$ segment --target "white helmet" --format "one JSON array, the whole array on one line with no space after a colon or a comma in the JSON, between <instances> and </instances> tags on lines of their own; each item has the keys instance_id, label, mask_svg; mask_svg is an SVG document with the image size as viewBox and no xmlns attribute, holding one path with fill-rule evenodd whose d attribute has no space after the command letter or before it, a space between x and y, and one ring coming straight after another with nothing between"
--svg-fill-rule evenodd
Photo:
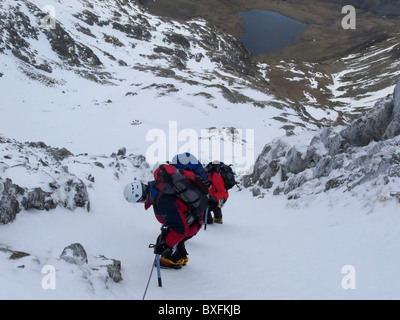
<instances>
[{"instance_id":1,"label":"white helmet","mask_svg":"<svg viewBox=\"0 0 400 320\"><path fill-rule=\"evenodd\" d=\"M125 186L124 191L124 196L127 201L132 203L139 202L146 200L147 196L147 186L140 182L132 182Z\"/></svg>"}]
</instances>

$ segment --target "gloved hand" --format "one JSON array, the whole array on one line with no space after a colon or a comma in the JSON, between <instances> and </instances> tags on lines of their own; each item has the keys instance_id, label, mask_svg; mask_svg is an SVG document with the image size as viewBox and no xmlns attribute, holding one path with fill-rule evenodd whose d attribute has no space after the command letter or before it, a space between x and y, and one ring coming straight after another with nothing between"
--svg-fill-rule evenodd
<instances>
[{"instance_id":1,"label":"gloved hand","mask_svg":"<svg viewBox=\"0 0 400 320\"><path fill-rule=\"evenodd\" d=\"M160 255L166 251L166 250L170 248L165 241L166 240L162 240L158 242L157 243L154 247L154 253L156 254L160 254Z\"/></svg>"}]
</instances>

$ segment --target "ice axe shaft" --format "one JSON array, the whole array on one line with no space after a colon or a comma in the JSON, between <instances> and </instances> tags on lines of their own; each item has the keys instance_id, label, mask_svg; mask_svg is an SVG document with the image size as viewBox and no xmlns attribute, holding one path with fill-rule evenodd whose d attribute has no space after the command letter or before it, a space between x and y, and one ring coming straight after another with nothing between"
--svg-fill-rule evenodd
<instances>
[{"instance_id":1,"label":"ice axe shaft","mask_svg":"<svg viewBox=\"0 0 400 320\"><path fill-rule=\"evenodd\" d=\"M157 270L158 278L158 286L161 287L162 287L161 269L160 264L160 254L157 254L156 257Z\"/></svg>"}]
</instances>

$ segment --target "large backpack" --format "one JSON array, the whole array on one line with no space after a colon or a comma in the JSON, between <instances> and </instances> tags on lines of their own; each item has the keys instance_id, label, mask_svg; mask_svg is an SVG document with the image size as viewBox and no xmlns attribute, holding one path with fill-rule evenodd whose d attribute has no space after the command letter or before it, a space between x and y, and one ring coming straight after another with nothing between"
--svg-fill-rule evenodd
<instances>
[{"instance_id":1,"label":"large backpack","mask_svg":"<svg viewBox=\"0 0 400 320\"><path fill-rule=\"evenodd\" d=\"M235 175L232 169L232 165L227 165L222 162L210 162L206 167L207 171L210 172L216 172L220 174L224 181L225 185L225 189L228 190L235 186L237 183L235 179Z\"/></svg>"},{"instance_id":2,"label":"large backpack","mask_svg":"<svg viewBox=\"0 0 400 320\"><path fill-rule=\"evenodd\" d=\"M208 195L209 193L208 188L204 182L197 175L190 171L184 170L180 170L173 166L166 164L162 164L154 173L156 187L159 192L170 195L175 195L187 204L189 211L186 220L189 226L199 219L208 207Z\"/></svg>"},{"instance_id":3,"label":"large backpack","mask_svg":"<svg viewBox=\"0 0 400 320\"><path fill-rule=\"evenodd\" d=\"M207 183L208 179L207 174L203 166L198 160L196 157L191 154L187 152L185 153L179 154L173 157L173 158L170 164L174 165L176 168L186 170L192 171L203 179L203 181Z\"/></svg>"}]
</instances>

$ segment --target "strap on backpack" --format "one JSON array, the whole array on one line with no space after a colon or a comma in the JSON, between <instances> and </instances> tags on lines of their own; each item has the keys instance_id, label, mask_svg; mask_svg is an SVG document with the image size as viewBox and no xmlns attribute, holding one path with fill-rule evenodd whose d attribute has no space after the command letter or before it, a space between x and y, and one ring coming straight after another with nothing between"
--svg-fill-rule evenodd
<instances>
[{"instance_id":1,"label":"strap on backpack","mask_svg":"<svg viewBox=\"0 0 400 320\"><path fill-rule=\"evenodd\" d=\"M187 188L184 190L179 190L176 186L171 176L167 171L164 166L160 166L160 170L158 173L158 177L161 177L165 181L171 185L176 192L179 198L180 198L189 205L189 209L192 210L194 210L192 203L189 201L183 193L185 191L189 189Z\"/></svg>"}]
</instances>

